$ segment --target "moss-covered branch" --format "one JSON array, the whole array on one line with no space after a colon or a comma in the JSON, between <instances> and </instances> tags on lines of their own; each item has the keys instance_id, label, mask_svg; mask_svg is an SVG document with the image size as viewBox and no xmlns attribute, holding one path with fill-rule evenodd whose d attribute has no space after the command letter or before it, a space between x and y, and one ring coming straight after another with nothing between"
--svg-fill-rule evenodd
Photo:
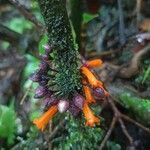
<instances>
[{"instance_id":1,"label":"moss-covered branch","mask_svg":"<svg viewBox=\"0 0 150 150\"><path fill-rule=\"evenodd\" d=\"M78 67L78 52L74 43L74 39L73 38L70 24L67 13L65 4L65 0L38 0L42 15L43 15L46 27L47 27L49 41L49 45L54 48L54 62L55 66L58 71L56 75L54 80L57 85L58 92L60 96L68 98L71 95L81 87L80 82L80 77Z\"/></svg>"}]
</instances>

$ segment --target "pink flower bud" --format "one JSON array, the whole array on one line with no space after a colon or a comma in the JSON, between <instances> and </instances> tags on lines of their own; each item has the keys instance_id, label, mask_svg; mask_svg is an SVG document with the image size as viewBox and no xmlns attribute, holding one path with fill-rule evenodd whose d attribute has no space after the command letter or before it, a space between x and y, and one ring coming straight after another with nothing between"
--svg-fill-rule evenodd
<instances>
[{"instance_id":1,"label":"pink flower bud","mask_svg":"<svg viewBox=\"0 0 150 150\"><path fill-rule=\"evenodd\" d=\"M73 98L73 101L74 105L80 109L82 109L84 100L83 96L79 95L81 94L76 93Z\"/></svg>"},{"instance_id":2,"label":"pink flower bud","mask_svg":"<svg viewBox=\"0 0 150 150\"><path fill-rule=\"evenodd\" d=\"M42 86L40 86L36 89L34 98L40 98L44 97L47 93L47 88Z\"/></svg>"},{"instance_id":3,"label":"pink flower bud","mask_svg":"<svg viewBox=\"0 0 150 150\"><path fill-rule=\"evenodd\" d=\"M76 116L80 113L81 109L77 107L74 103L75 102L70 102L69 107L69 112L74 116Z\"/></svg>"}]
</instances>

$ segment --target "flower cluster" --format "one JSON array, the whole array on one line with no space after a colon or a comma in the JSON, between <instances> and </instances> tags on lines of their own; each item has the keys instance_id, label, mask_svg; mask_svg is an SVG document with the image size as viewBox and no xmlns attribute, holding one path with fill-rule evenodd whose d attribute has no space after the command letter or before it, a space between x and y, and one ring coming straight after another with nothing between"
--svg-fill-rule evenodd
<instances>
[{"instance_id":1,"label":"flower cluster","mask_svg":"<svg viewBox=\"0 0 150 150\"><path fill-rule=\"evenodd\" d=\"M98 59L90 61L85 61L80 68L80 72L82 77L82 83L83 91L76 91L71 95L72 99L68 98L61 97L61 98L55 93L59 92L55 86L56 83L53 84L56 74L59 74L56 69L51 66L53 66L51 61L50 60L50 55L52 51L51 47L47 45L45 47L45 54L41 56L41 62L37 71L30 76L30 79L34 82L38 82L40 86L36 89L35 94L35 98L43 98L43 99L45 106L45 112L41 117L34 119L33 123L41 130L43 131L48 123L50 119L52 119L54 115L58 112L62 113L66 111L70 111L72 115L77 116L82 110L86 121L86 125L92 127L96 125L94 124L99 124L100 120L99 118L95 116L91 109L89 105L96 102L92 94L96 97L103 99L110 94L104 89L103 84L101 81L97 80L94 74L91 70L95 67L97 67L101 66L102 62L100 59Z\"/></svg>"},{"instance_id":2,"label":"flower cluster","mask_svg":"<svg viewBox=\"0 0 150 150\"><path fill-rule=\"evenodd\" d=\"M99 123L100 121L100 119L94 115L89 106L91 103L95 103L96 102L92 94L96 97L100 99L104 99L105 97L109 96L109 93L104 89L103 84L102 82L96 79L95 75L91 71L92 68L101 66L102 65L102 61L100 59L96 59L94 60L85 62L81 68L80 69L81 73L83 77L82 81L83 87L83 91L85 95L85 99L83 107L83 111L86 121L86 125L93 127L94 125Z\"/></svg>"}]
</instances>

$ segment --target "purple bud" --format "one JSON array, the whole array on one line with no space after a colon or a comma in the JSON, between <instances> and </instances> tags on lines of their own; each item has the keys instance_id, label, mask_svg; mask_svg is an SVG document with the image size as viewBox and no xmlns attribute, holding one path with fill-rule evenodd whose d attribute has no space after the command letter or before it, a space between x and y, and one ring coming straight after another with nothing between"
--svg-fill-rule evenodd
<instances>
[{"instance_id":1,"label":"purple bud","mask_svg":"<svg viewBox=\"0 0 150 150\"><path fill-rule=\"evenodd\" d=\"M84 99L80 94L76 93L73 98L74 105L81 109L82 109L83 105Z\"/></svg>"},{"instance_id":2,"label":"purple bud","mask_svg":"<svg viewBox=\"0 0 150 150\"><path fill-rule=\"evenodd\" d=\"M54 97L53 95L52 97L53 91L49 90L48 90L46 95L45 98L47 98Z\"/></svg>"},{"instance_id":3,"label":"purple bud","mask_svg":"<svg viewBox=\"0 0 150 150\"><path fill-rule=\"evenodd\" d=\"M96 88L93 90L93 94L97 97L100 98L104 98L105 97L105 93L103 89L101 88Z\"/></svg>"},{"instance_id":4,"label":"purple bud","mask_svg":"<svg viewBox=\"0 0 150 150\"><path fill-rule=\"evenodd\" d=\"M65 112L68 108L69 106L69 102L65 100L60 100L58 104L58 109L60 113L61 113Z\"/></svg>"},{"instance_id":5,"label":"purple bud","mask_svg":"<svg viewBox=\"0 0 150 150\"><path fill-rule=\"evenodd\" d=\"M40 76L36 71L35 73L31 74L29 78L31 80L34 82L39 82L40 80Z\"/></svg>"},{"instance_id":6,"label":"purple bud","mask_svg":"<svg viewBox=\"0 0 150 150\"><path fill-rule=\"evenodd\" d=\"M45 71L41 69L40 68L37 72L38 75L39 73L39 76L45 75Z\"/></svg>"},{"instance_id":7,"label":"purple bud","mask_svg":"<svg viewBox=\"0 0 150 150\"><path fill-rule=\"evenodd\" d=\"M46 62L42 61L39 66L40 68L40 70L45 71L47 70L49 66Z\"/></svg>"},{"instance_id":8,"label":"purple bud","mask_svg":"<svg viewBox=\"0 0 150 150\"><path fill-rule=\"evenodd\" d=\"M44 48L46 52L49 52L47 53L51 52L51 47L47 44L42 46L44 47Z\"/></svg>"},{"instance_id":9,"label":"purple bud","mask_svg":"<svg viewBox=\"0 0 150 150\"><path fill-rule=\"evenodd\" d=\"M57 99L53 96L49 94L47 95L46 95L44 100L45 110L49 107L53 105L54 105L58 104L59 100L58 102L58 99Z\"/></svg>"},{"instance_id":10,"label":"purple bud","mask_svg":"<svg viewBox=\"0 0 150 150\"><path fill-rule=\"evenodd\" d=\"M48 55L41 55L42 60L45 61L49 61L49 59Z\"/></svg>"},{"instance_id":11,"label":"purple bud","mask_svg":"<svg viewBox=\"0 0 150 150\"><path fill-rule=\"evenodd\" d=\"M34 98L41 98L47 94L47 88L42 86L40 86L36 89Z\"/></svg>"},{"instance_id":12,"label":"purple bud","mask_svg":"<svg viewBox=\"0 0 150 150\"><path fill-rule=\"evenodd\" d=\"M79 109L79 108L75 106L73 102L72 101L69 105L69 109L68 109L73 116L76 116L80 113L81 109Z\"/></svg>"},{"instance_id":13,"label":"purple bud","mask_svg":"<svg viewBox=\"0 0 150 150\"><path fill-rule=\"evenodd\" d=\"M39 83L40 86L46 86L48 82L48 80L44 79L42 79Z\"/></svg>"}]
</instances>

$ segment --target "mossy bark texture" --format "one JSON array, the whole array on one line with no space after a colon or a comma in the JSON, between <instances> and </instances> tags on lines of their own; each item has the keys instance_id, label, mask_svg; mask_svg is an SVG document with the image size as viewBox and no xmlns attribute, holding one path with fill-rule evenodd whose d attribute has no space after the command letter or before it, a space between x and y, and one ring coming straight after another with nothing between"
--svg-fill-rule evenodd
<instances>
[{"instance_id":1,"label":"mossy bark texture","mask_svg":"<svg viewBox=\"0 0 150 150\"><path fill-rule=\"evenodd\" d=\"M56 68L58 71L54 79L57 85L58 93L58 95L62 97L63 98L69 98L75 92L79 90L80 90L81 86L80 81L80 76L78 66L79 59L78 58L78 51L76 48L72 34L72 32L71 28L66 9L65 0L38 0L39 4L47 29L49 41L49 45L54 48L54 61Z\"/></svg>"}]
</instances>

